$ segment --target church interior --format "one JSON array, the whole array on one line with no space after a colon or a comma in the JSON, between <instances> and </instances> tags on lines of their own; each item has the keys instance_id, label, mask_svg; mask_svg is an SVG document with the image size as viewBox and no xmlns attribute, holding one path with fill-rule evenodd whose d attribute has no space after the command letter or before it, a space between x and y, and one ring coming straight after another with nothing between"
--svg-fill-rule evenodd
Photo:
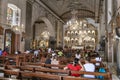
<instances>
[{"instance_id":1,"label":"church interior","mask_svg":"<svg viewBox=\"0 0 120 80\"><path fill-rule=\"evenodd\" d=\"M120 80L120 22L120 0L0 0L0 80ZM102 68L105 71L101 71Z\"/></svg>"}]
</instances>

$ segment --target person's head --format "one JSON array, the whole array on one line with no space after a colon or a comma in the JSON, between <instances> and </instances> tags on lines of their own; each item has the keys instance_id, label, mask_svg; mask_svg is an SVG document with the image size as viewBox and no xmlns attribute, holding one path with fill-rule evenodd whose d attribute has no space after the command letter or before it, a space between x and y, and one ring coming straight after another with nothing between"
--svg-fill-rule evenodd
<instances>
[{"instance_id":1,"label":"person's head","mask_svg":"<svg viewBox=\"0 0 120 80\"><path fill-rule=\"evenodd\" d=\"M78 63L79 65L78 60L76 57L73 62L73 64L75 67Z\"/></svg>"},{"instance_id":2,"label":"person's head","mask_svg":"<svg viewBox=\"0 0 120 80\"><path fill-rule=\"evenodd\" d=\"M101 56L97 53L96 52L96 57L100 57Z\"/></svg>"},{"instance_id":3,"label":"person's head","mask_svg":"<svg viewBox=\"0 0 120 80\"><path fill-rule=\"evenodd\" d=\"M89 63L91 59L89 58L91 57L88 57L85 59L85 63Z\"/></svg>"},{"instance_id":4,"label":"person's head","mask_svg":"<svg viewBox=\"0 0 120 80\"><path fill-rule=\"evenodd\" d=\"M51 55L47 55L47 59L49 59L53 57Z\"/></svg>"},{"instance_id":5,"label":"person's head","mask_svg":"<svg viewBox=\"0 0 120 80\"><path fill-rule=\"evenodd\" d=\"M78 51L75 52L79 55L80 53L79 49Z\"/></svg>"}]
</instances>

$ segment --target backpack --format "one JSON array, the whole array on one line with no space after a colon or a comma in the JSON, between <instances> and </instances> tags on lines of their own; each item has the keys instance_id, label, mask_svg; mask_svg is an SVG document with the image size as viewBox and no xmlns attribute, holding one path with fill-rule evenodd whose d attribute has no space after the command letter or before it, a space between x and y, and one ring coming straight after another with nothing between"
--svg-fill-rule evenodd
<instances>
[{"instance_id":1,"label":"backpack","mask_svg":"<svg viewBox=\"0 0 120 80\"><path fill-rule=\"evenodd\" d=\"M99 72L101 73L105 73L107 71L103 68L99 68ZM98 79L103 80L104 80L104 77L102 76L97 76Z\"/></svg>"}]
</instances>

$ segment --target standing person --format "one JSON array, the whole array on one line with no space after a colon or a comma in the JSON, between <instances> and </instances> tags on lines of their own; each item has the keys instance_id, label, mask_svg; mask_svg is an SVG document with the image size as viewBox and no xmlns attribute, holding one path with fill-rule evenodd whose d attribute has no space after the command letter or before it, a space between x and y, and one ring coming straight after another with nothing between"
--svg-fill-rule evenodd
<instances>
[{"instance_id":1,"label":"standing person","mask_svg":"<svg viewBox=\"0 0 120 80\"><path fill-rule=\"evenodd\" d=\"M90 58L88 56L85 61L85 64L83 66L85 71L90 72L95 72L95 65L92 63L90 63ZM89 78L95 78L95 76L93 75L86 75L85 73L84 77Z\"/></svg>"},{"instance_id":2,"label":"standing person","mask_svg":"<svg viewBox=\"0 0 120 80\"><path fill-rule=\"evenodd\" d=\"M75 58L72 64L68 64L65 68L64 66L64 70L67 70L68 69L72 71L78 71L83 70L83 68L81 64L79 64L78 59ZM74 73L72 74L70 75L72 76L79 77L81 75L79 74Z\"/></svg>"}]
</instances>

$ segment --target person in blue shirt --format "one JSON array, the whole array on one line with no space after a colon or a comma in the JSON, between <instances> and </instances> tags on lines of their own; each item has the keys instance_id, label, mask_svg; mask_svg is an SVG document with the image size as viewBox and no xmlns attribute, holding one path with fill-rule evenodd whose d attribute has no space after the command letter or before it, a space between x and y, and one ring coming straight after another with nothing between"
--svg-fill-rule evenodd
<instances>
[{"instance_id":1,"label":"person in blue shirt","mask_svg":"<svg viewBox=\"0 0 120 80\"><path fill-rule=\"evenodd\" d=\"M2 54L2 49L0 47L0 57Z\"/></svg>"}]
</instances>

